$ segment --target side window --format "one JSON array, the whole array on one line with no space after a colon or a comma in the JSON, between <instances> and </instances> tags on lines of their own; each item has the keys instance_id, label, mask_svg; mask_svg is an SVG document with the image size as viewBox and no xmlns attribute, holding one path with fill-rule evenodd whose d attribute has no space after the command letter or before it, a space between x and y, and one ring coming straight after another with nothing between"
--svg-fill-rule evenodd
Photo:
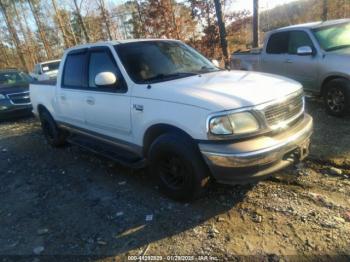
<instances>
[{"instance_id":1,"label":"side window","mask_svg":"<svg viewBox=\"0 0 350 262\"><path fill-rule=\"evenodd\" d=\"M288 53L291 54L297 54L297 50L299 47L306 46L313 48L313 44L310 38L306 32L300 31L292 31L291 33L290 31L289 42Z\"/></svg>"},{"instance_id":2,"label":"side window","mask_svg":"<svg viewBox=\"0 0 350 262\"><path fill-rule=\"evenodd\" d=\"M288 43L289 33L287 32L279 32L281 33L276 33L271 35L268 41L267 45L266 52L270 54L286 54L288 51Z\"/></svg>"},{"instance_id":3,"label":"side window","mask_svg":"<svg viewBox=\"0 0 350 262\"><path fill-rule=\"evenodd\" d=\"M88 83L90 88L100 89L104 89L106 91L110 91L108 90L114 89L116 89L112 91L120 91L118 92L126 91L121 87L123 87L123 83L121 75L116 64L112 55L108 49L104 50L90 51L89 70L89 79ZM95 85L95 77L102 72L110 72L114 73L117 77L119 82L117 87L99 87Z\"/></svg>"},{"instance_id":4,"label":"side window","mask_svg":"<svg viewBox=\"0 0 350 262\"><path fill-rule=\"evenodd\" d=\"M81 53L76 53L68 54L65 61L63 76L63 87L82 88L86 86L85 82L86 74L85 70L86 66L86 60L87 54L88 53L85 52Z\"/></svg>"}]
</instances>

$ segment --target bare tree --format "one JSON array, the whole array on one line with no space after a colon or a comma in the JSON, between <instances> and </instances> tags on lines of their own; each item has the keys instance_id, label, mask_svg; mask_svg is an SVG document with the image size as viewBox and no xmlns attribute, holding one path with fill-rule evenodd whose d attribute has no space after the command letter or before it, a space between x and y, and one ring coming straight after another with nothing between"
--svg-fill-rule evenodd
<instances>
[{"instance_id":1,"label":"bare tree","mask_svg":"<svg viewBox=\"0 0 350 262\"><path fill-rule=\"evenodd\" d=\"M79 7L77 0L73 0L75 8L75 10L77 14L78 22L83 32L86 42L90 42L90 38L88 33L84 22L81 13L81 8L82 0Z\"/></svg>"},{"instance_id":2,"label":"bare tree","mask_svg":"<svg viewBox=\"0 0 350 262\"><path fill-rule=\"evenodd\" d=\"M328 19L328 0L323 0L322 11L322 20L325 21Z\"/></svg>"},{"instance_id":3,"label":"bare tree","mask_svg":"<svg viewBox=\"0 0 350 262\"><path fill-rule=\"evenodd\" d=\"M57 7L56 0L52 0L52 3L54 10L57 22L58 22L59 27L60 31L61 31L65 46L67 49L70 46L68 38L66 34L66 30L63 24L62 18L60 13Z\"/></svg>"},{"instance_id":4,"label":"bare tree","mask_svg":"<svg viewBox=\"0 0 350 262\"><path fill-rule=\"evenodd\" d=\"M111 32L110 19L108 11L106 10L105 1L106 0L97 0L97 3L100 10L103 21L104 22L107 33L109 40L112 40L113 38Z\"/></svg>"},{"instance_id":5,"label":"bare tree","mask_svg":"<svg viewBox=\"0 0 350 262\"><path fill-rule=\"evenodd\" d=\"M17 50L17 53L21 62L23 68L28 71L28 66L25 59L23 50L16 30L13 23L12 16L8 13L9 9L9 5L3 0L0 0L0 8L5 20L7 28L12 38L14 44Z\"/></svg>"},{"instance_id":6,"label":"bare tree","mask_svg":"<svg viewBox=\"0 0 350 262\"><path fill-rule=\"evenodd\" d=\"M229 64L228 49L226 37L226 30L224 20L223 22L222 8L220 0L214 0L215 7L219 30L220 38L220 43L221 47L225 62L225 63L226 68Z\"/></svg>"},{"instance_id":7,"label":"bare tree","mask_svg":"<svg viewBox=\"0 0 350 262\"><path fill-rule=\"evenodd\" d=\"M33 15L39 32L40 38L42 42L43 43L47 58L50 59L53 57L51 48L47 40L44 28L42 24L39 16L39 12L38 8L37 3L34 3L35 0L28 0L28 3L29 5Z\"/></svg>"}]
</instances>

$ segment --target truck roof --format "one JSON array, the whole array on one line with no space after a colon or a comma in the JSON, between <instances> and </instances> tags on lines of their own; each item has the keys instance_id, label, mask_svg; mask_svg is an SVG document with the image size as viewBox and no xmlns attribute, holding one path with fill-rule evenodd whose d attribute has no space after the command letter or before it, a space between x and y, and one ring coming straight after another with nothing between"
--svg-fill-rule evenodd
<instances>
[{"instance_id":1,"label":"truck roof","mask_svg":"<svg viewBox=\"0 0 350 262\"><path fill-rule=\"evenodd\" d=\"M57 62L61 61L61 59L57 59L55 60L44 61L37 64L41 65L51 63Z\"/></svg>"},{"instance_id":2,"label":"truck roof","mask_svg":"<svg viewBox=\"0 0 350 262\"><path fill-rule=\"evenodd\" d=\"M120 40L104 41L100 41L92 43L83 44L77 45L66 50L71 50L83 48L87 48L95 46L101 44L111 45L115 45L129 43L141 42L148 41L178 41L180 40L172 39L154 38L146 38L144 39L128 39Z\"/></svg>"},{"instance_id":3,"label":"truck roof","mask_svg":"<svg viewBox=\"0 0 350 262\"><path fill-rule=\"evenodd\" d=\"M330 26L345 23L350 22L350 19L338 19L336 20L320 21L294 25L289 26L280 28L275 30L270 31L273 32L281 30L298 29L315 29L317 28Z\"/></svg>"}]
</instances>

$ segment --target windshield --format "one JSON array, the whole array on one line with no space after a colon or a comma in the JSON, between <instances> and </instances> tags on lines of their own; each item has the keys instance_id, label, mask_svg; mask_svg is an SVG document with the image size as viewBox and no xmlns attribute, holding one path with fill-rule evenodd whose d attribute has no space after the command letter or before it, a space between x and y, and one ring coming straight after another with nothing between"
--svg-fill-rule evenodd
<instances>
[{"instance_id":1,"label":"windshield","mask_svg":"<svg viewBox=\"0 0 350 262\"><path fill-rule=\"evenodd\" d=\"M0 86L16 86L20 85L27 84L30 82L31 78L26 74L22 72L17 72L13 71L15 72L0 72Z\"/></svg>"},{"instance_id":2,"label":"windshield","mask_svg":"<svg viewBox=\"0 0 350 262\"><path fill-rule=\"evenodd\" d=\"M41 65L42 67L42 71L45 72L56 70L58 70L60 62L61 61L56 61L58 62L54 62L46 63Z\"/></svg>"},{"instance_id":3,"label":"windshield","mask_svg":"<svg viewBox=\"0 0 350 262\"><path fill-rule=\"evenodd\" d=\"M216 67L207 59L199 53L190 47L180 42L174 41L146 41L142 42L119 44L115 46L117 52L128 74L135 83L145 83L166 81L179 78L221 70Z\"/></svg>"},{"instance_id":4,"label":"windshield","mask_svg":"<svg viewBox=\"0 0 350 262\"><path fill-rule=\"evenodd\" d=\"M350 23L346 23L342 24L337 25L320 28L313 30L314 33L321 47L326 51L331 51L343 48L350 47Z\"/></svg>"}]
</instances>

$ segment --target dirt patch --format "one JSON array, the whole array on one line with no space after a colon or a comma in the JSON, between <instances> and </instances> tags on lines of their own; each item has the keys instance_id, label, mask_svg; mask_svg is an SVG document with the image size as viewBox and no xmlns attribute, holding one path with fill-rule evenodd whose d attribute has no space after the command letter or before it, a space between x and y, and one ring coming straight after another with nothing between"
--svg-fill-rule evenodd
<instances>
[{"instance_id":1,"label":"dirt patch","mask_svg":"<svg viewBox=\"0 0 350 262\"><path fill-rule=\"evenodd\" d=\"M213 186L207 196L193 203L177 203L160 195L145 170L135 171L120 166L74 146L69 146L62 149L54 149L46 144L37 121L33 118L0 123L0 261L3 254L9 262L13 255L28 255L41 254L40 261L54 259L53 255L61 255L55 259L71 261L76 260L104 261L125 260L131 255L155 255L159 256L180 255L201 256L205 259L232 260L250 259L258 261L301 260L312 260L349 259L350 245L350 118L339 119L327 116L317 99L307 99L307 109L315 119L315 131L312 141L311 156L304 164L281 171L272 179L248 186ZM257 257L240 257L253 254ZM25 257L14 257L21 260Z\"/></svg>"}]
</instances>

